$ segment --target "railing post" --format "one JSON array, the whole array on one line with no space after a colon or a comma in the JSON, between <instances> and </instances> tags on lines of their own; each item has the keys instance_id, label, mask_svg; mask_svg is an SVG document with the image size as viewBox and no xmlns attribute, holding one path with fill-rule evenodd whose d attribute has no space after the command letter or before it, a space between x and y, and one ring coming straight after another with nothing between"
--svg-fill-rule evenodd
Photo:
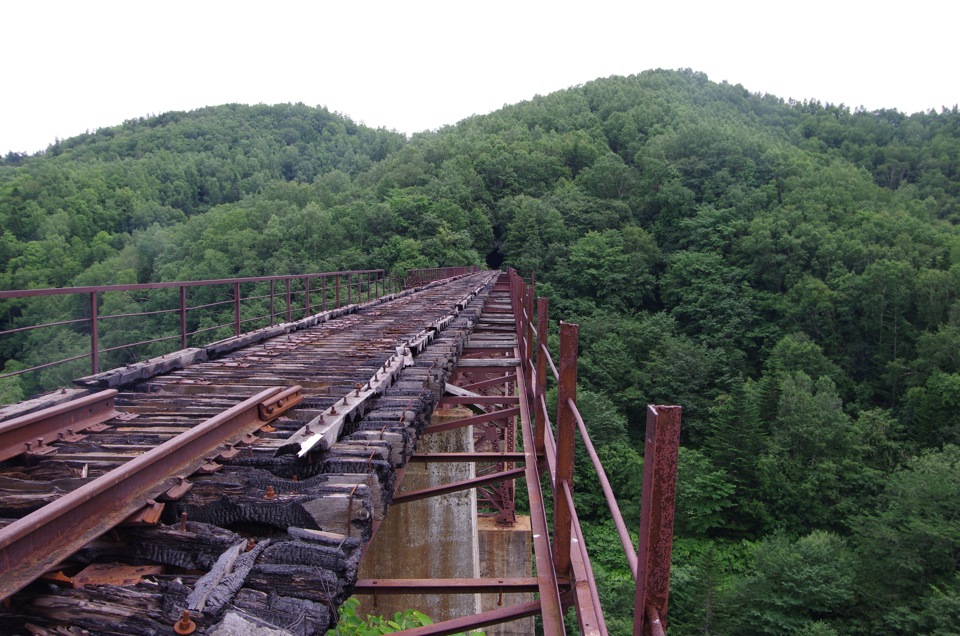
<instances>
[{"instance_id":1,"label":"railing post","mask_svg":"<svg viewBox=\"0 0 960 636\"><path fill-rule=\"evenodd\" d=\"M91 345L91 367L93 376L99 372L99 356L98 319L97 296L97 292L90 292L90 310L91 316L90 323Z\"/></svg>"},{"instance_id":2,"label":"railing post","mask_svg":"<svg viewBox=\"0 0 960 636\"><path fill-rule=\"evenodd\" d=\"M305 299L305 317L310 316L310 309L311 311L310 302L310 286L309 277L305 275L304 279Z\"/></svg>"},{"instance_id":3,"label":"railing post","mask_svg":"<svg viewBox=\"0 0 960 636\"><path fill-rule=\"evenodd\" d=\"M658 619L665 622L668 606L670 569L676 494L676 480L681 414L680 406L648 406L645 440L640 527L633 632L634 636L650 636L655 633L652 623Z\"/></svg>"},{"instance_id":4,"label":"railing post","mask_svg":"<svg viewBox=\"0 0 960 636\"><path fill-rule=\"evenodd\" d=\"M543 457L545 452L545 434L546 418L542 408L541 400L546 390L547 358L542 349L547 345L548 329L548 298L538 298L537 321L536 368L536 375L534 399L535 409L535 447L538 458Z\"/></svg>"},{"instance_id":5,"label":"railing post","mask_svg":"<svg viewBox=\"0 0 960 636\"><path fill-rule=\"evenodd\" d=\"M274 318L275 309L274 302L274 280L270 280L270 298L269 302L270 320L270 326L274 326L275 323Z\"/></svg>"},{"instance_id":6,"label":"railing post","mask_svg":"<svg viewBox=\"0 0 960 636\"><path fill-rule=\"evenodd\" d=\"M515 328L515 332L518 338L518 348L521 358L523 358L523 345L522 338L523 332L521 328L521 312L522 308L519 302L520 294L519 287L523 284L519 277L515 272L511 272L509 279L510 283L511 306L514 310Z\"/></svg>"},{"instance_id":7,"label":"railing post","mask_svg":"<svg viewBox=\"0 0 960 636\"><path fill-rule=\"evenodd\" d=\"M322 290L322 306L321 311L326 311L326 276L321 276Z\"/></svg>"},{"instance_id":8,"label":"railing post","mask_svg":"<svg viewBox=\"0 0 960 636\"><path fill-rule=\"evenodd\" d=\"M180 303L180 321L181 343L181 349L187 349L187 331L186 314L187 310L186 303L186 287L182 285L179 287Z\"/></svg>"},{"instance_id":9,"label":"railing post","mask_svg":"<svg viewBox=\"0 0 960 636\"><path fill-rule=\"evenodd\" d=\"M347 277L347 303L348 305L352 304L352 274L348 272Z\"/></svg>"},{"instance_id":10,"label":"railing post","mask_svg":"<svg viewBox=\"0 0 960 636\"><path fill-rule=\"evenodd\" d=\"M291 306L291 279L287 277L286 282L286 320L288 323L292 321Z\"/></svg>"},{"instance_id":11,"label":"railing post","mask_svg":"<svg viewBox=\"0 0 960 636\"><path fill-rule=\"evenodd\" d=\"M573 493L574 446L576 422L570 403L576 401L578 324L561 323L560 330L561 341L558 395L557 453L555 493L562 493L562 482L566 482ZM570 554L571 548L572 515L565 497L559 494L555 498L554 549L554 562L557 573L562 576L570 572L571 560Z\"/></svg>"},{"instance_id":12,"label":"railing post","mask_svg":"<svg viewBox=\"0 0 960 636\"><path fill-rule=\"evenodd\" d=\"M525 351L525 357L523 361L523 373L530 381L527 382L527 388L528 398L532 398L534 390L533 378L531 373L535 346L533 336L533 325L534 317L533 313L534 299L534 289L530 287L526 298L525 309L526 338Z\"/></svg>"},{"instance_id":13,"label":"railing post","mask_svg":"<svg viewBox=\"0 0 960 636\"><path fill-rule=\"evenodd\" d=\"M241 328L240 289L240 283L234 283L234 294L235 298L234 307L234 311L235 315L234 320L235 336L239 336L241 332Z\"/></svg>"},{"instance_id":14,"label":"railing post","mask_svg":"<svg viewBox=\"0 0 960 636\"><path fill-rule=\"evenodd\" d=\"M370 275L369 271L366 275L367 298L368 303L371 299L370 277Z\"/></svg>"},{"instance_id":15,"label":"railing post","mask_svg":"<svg viewBox=\"0 0 960 636\"><path fill-rule=\"evenodd\" d=\"M336 286L336 308L340 308L340 278L342 277L338 273L335 280Z\"/></svg>"}]
</instances>

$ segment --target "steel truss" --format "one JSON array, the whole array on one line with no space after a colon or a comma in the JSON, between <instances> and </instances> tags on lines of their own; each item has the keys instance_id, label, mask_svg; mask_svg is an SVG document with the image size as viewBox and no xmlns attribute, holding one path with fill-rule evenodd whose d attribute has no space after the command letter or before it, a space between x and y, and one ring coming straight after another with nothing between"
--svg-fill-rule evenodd
<instances>
[{"instance_id":1,"label":"steel truss","mask_svg":"<svg viewBox=\"0 0 960 636\"><path fill-rule=\"evenodd\" d=\"M560 323L559 369L547 349L548 303L544 297L535 300L533 284L528 285L511 269L498 282L493 291L509 292L510 305L492 303L483 314L496 316L474 334L459 361L441 406L468 405L475 415L427 427L425 434L474 425L475 453L414 454L410 462L477 462L477 478L396 496L394 504L477 487L479 509L493 510L499 524L515 523L514 480L523 476L527 486L537 577L519 578L453 579L367 579L358 581L355 592L381 594L421 592L433 594L537 592L537 600L406 631L408 635L450 634L507 622L533 615L541 615L546 635L565 634L564 613L573 605L581 634L607 635L600 598L574 504L574 443L578 431L598 476L636 585L633 634L637 636L664 635L668 604L681 406L649 406L647 414L639 546L634 546L584 422L576 406L577 358L577 324ZM549 420L546 396L548 370L558 383L557 426ZM554 517L548 521L544 495L551 497ZM516 430L519 423L523 451L516 451ZM540 489L545 476L550 492Z\"/></svg>"}]
</instances>

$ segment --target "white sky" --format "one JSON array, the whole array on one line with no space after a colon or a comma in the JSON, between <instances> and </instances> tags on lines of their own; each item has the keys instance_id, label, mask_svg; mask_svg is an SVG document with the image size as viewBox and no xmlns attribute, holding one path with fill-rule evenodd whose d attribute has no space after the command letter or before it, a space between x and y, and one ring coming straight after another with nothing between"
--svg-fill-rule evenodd
<instances>
[{"instance_id":1,"label":"white sky","mask_svg":"<svg viewBox=\"0 0 960 636\"><path fill-rule=\"evenodd\" d=\"M397 0L305 1L265 0L70 1L8 0L0 11L0 35L5 63L0 71L0 152L41 150L54 141L145 115L233 102L262 103L300 102L324 106L365 124L410 133L436 128L513 103L606 76L635 74L650 68L690 68L757 92L857 106L895 108L908 113L960 103L958 31L960 3L955 0L807 0L800 2L695 0L554 2L485 0L480 2Z\"/></svg>"}]
</instances>

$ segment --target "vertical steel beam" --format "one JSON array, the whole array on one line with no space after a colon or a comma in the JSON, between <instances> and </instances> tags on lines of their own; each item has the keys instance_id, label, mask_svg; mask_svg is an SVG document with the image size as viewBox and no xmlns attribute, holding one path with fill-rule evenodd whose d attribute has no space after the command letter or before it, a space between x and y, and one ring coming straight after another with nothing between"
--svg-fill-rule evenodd
<instances>
[{"instance_id":1,"label":"vertical steel beam","mask_svg":"<svg viewBox=\"0 0 960 636\"><path fill-rule=\"evenodd\" d=\"M291 279L287 278L286 281L286 320L288 323L292 321L291 308Z\"/></svg>"},{"instance_id":2,"label":"vertical steel beam","mask_svg":"<svg viewBox=\"0 0 960 636\"><path fill-rule=\"evenodd\" d=\"M562 493L561 482L566 482L573 492L574 449L576 422L569 401L576 402L578 324L561 323L560 329L561 343L558 393L559 397L558 404L557 461L555 493ZM572 517L567 501L561 496L555 496L554 561L558 575L567 575L570 570L571 529Z\"/></svg>"},{"instance_id":3,"label":"vertical steel beam","mask_svg":"<svg viewBox=\"0 0 960 636\"><path fill-rule=\"evenodd\" d=\"M274 303L275 281L271 279L270 284L269 304L270 320L270 326L274 326L275 322L275 305Z\"/></svg>"},{"instance_id":4,"label":"vertical steel beam","mask_svg":"<svg viewBox=\"0 0 960 636\"><path fill-rule=\"evenodd\" d=\"M305 301L305 317L309 316L311 311L310 300L310 281L309 277L304 277Z\"/></svg>"},{"instance_id":5,"label":"vertical steel beam","mask_svg":"<svg viewBox=\"0 0 960 636\"><path fill-rule=\"evenodd\" d=\"M322 275L321 280L321 284L322 288L321 293L322 298L321 303L321 311L326 311L326 281L327 277Z\"/></svg>"},{"instance_id":6,"label":"vertical steel beam","mask_svg":"<svg viewBox=\"0 0 960 636\"><path fill-rule=\"evenodd\" d=\"M666 621L667 612L676 491L676 477L681 414L682 409L678 406L648 406L646 429L638 558L633 631L635 636L651 636L654 632L654 618Z\"/></svg>"},{"instance_id":7,"label":"vertical steel beam","mask_svg":"<svg viewBox=\"0 0 960 636\"><path fill-rule=\"evenodd\" d=\"M338 274L335 279L336 287L336 308L340 308L340 275Z\"/></svg>"},{"instance_id":8,"label":"vertical steel beam","mask_svg":"<svg viewBox=\"0 0 960 636\"><path fill-rule=\"evenodd\" d=\"M240 310L240 283L236 282L234 285L234 326L235 336L239 336L241 327L240 320L241 311Z\"/></svg>"},{"instance_id":9,"label":"vertical steel beam","mask_svg":"<svg viewBox=\"0 0 960 636\"><path fill-rule=\"evenodd\" d=\"M90 316L91 358L91 367L93 376L99 372L99 348L98 323L97 292L90 292Z\"/></svg>"},{"instance_id":10,"label":"vertical steel beam","mask_svg":"<svg viewBox=\"0 0 960 636\"><path fill-rule=\"evenodd\" d=\"M181 343L181 348L185 349L187 346L187 331L186 314L187 310L186 303L186 287L182 285L179 287L180 303L180 321Z\"/></svg>"},{"instance_id":11,"label":"vertical steel beam","mask_svg":"<svg viewBox=\"0 0 960 636\"><path fill-rule=\"evenodd\" d=\"M536 368L536 374L533 406L535 413L535 447L538 458L544 457L545 449L545 435L546 417L541 408L540 399L546 392L546 381L547 363L546 356L543 351L547 344L548 320L548 298L538 298L537 321Z\"/></svg>"}]
</instances>

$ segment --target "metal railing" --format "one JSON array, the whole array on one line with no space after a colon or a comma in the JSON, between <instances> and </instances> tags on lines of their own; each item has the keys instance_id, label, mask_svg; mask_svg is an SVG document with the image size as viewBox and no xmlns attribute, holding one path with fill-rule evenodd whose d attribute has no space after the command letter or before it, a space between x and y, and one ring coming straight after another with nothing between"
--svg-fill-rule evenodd
<instances>
[{"instance_id":1,"label":"metal railing","mask_svg":"<svg viewBox=\"0 0 960 636\"><path fill-rule=\"evenodd\" d=\"M509 275L524 388L533 412L533 439L538 461L543 462L554 499L553 562L557 577L569 577L578 582L572 593L582 633L607 634L588 554L573 501L573 475L575 438L578 431L599 479L604 496L636 585L633 632L635 636L663 635L668 603L681 406L648 406L646 426L639 545L634 546L616 499L576 403L578 325L561 322L559 369L547 347L548 303L547 298L535 298L533 279L529 285L511 268ZM546 394L548 369L558 386L556 436L549 415Z\"/></svg>"},{"instance_id":2,"label":"metal railing","mask_svg":"<svg viewBox=\"0 0 960 636\"><path fill-rule=\"evenodd\" d=\"M465 267L427 268L417 269L408 269L406 277L406 284L408 288L418 287L428 283L443 279L475 273L481 271L480 266L467 266Z\"/></svg>"},{"instance_id":3,"label":"metal railing","mask_svg":"<svg viewBox=\"0 0 960 636\"><path fill-rule=\"evenodd\" d=\"M90 339L86 352L40 363L24 368L0 374L0 379L37 371L69 362L89 358L91 374L100 373L102 355L167 342L173 343L166 352L187 347L191 339L202 334L219 331L235 336L263 327L308 316L315 312L371 300L395 292L420 286L434 281L479 271L476 267L411 269L402 277L380 269L358 270L305 274L155 283L0 291L0 301L26 301L31 298L56 296L67 297L67 307L75 313L65 319L15 326L0 331L0 338L56 327L69 327L75 335ZM120 319L134 320L153 319L157 324L150 327L164 330L155 337L130 342L121 340L104 346L104 333L122 339L122 334L110 334L109 324ZM146 305L150 310L103 313L104 301L113 294L139 292L128 304L140 308ZM7 307L8 315L22 309ZM135 361L137 356L130 351L128 361Z\"/></svg>"}]
</instances>

